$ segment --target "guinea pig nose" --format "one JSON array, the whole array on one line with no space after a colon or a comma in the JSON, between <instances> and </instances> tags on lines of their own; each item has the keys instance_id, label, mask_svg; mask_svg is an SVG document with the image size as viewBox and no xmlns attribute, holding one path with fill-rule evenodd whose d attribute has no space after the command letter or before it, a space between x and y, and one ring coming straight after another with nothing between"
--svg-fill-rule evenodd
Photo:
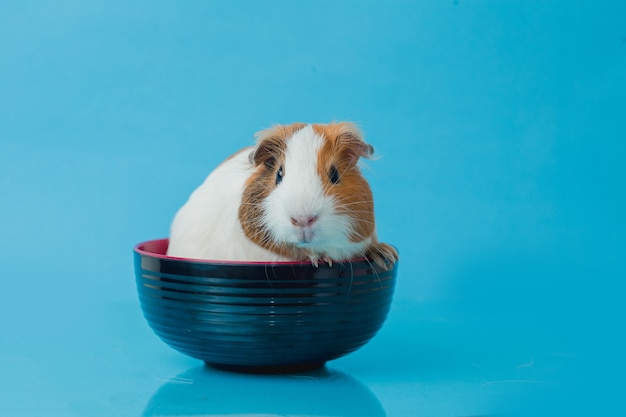
<instances>
[{"instance_id":1,"label":"guinea pig nose","mask_svg":"<svg viewBox=\"0 0 626 417\"><path fill-rule=\"evenodd\" d=\"M304 215L306 216L301 216L291 217L291 222L294 226L303 227L309 227L311 226L317 221L318 217L316 216L308 216Z\"/></svg>"}]
</instances>

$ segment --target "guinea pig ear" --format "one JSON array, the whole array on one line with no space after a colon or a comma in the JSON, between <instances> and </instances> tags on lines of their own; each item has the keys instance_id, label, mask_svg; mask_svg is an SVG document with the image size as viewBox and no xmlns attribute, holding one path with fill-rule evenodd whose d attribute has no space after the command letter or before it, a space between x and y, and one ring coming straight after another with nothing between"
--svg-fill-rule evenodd
<instances>
[{"instance_id":1,"label":"guinea pig ear","mask_svg":"<svg viewBox=\"0 0 626 417\"><path fill-rule=\"evenodd\" d=\"M295 124L285 126L279 125L273 127L259 132L255 135L257 140L257 144L254 150L250 153L249 158L251 164L255 166L262 164L269 166L273 166L275 162L284 154L286 147L286 140L298 130L306 125L302 123L293 123Z\"/></svg>"},{"instance_id":2,"label":"guinea pig ear","mask_svg":"<svg viewBox=\"0 0 626 417\"><path fill-rule=\"evenodd\" d=\"M374 148L365 142L359 129L354 124L348 123L341 123L341 129L337 137L337 143L343 156L348 162L351 165L355 165L361 157L368 159L372 159L374 152Z\"/></svg>"},{"instance_id":3,"label":"guinea pig ear","mask_svg":"<svg viewBox=\"0 0 626 417\"><path fill-rule=\"evenodd\" d=\"M257 166L264 164L267 166L273 166L275 162L284 151L286 146L284 140L280 136L279 132L275 127L256 133L257 140L257 144L253 151L250 153L249 158L251 164Z\"/></svg>"}]
</instances>

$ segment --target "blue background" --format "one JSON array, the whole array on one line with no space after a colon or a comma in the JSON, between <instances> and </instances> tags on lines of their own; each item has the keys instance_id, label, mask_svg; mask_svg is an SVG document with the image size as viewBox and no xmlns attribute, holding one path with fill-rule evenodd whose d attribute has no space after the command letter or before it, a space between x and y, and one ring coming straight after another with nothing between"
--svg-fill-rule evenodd
<instances>
[{"instance_id":1,"label":"blue background","mask_svg":"<svg viewBox=\"0 0 626 417\"><path fill-rule=\"evenodd\" d=\"M624 312L626 97L626 2L527 1L279 1L187 2L111 1L3 2L0 9L0 258L2 263L0 301L0 414L13 416L218 415L466 416L471 415L594 415L623 413ZM375 193L380 237L400 248L402 258L395 301L387 323L374 340L359 351L328 364L327 371L306 376L245 376L215 371L166 347L147 327L136 299L131 250L137 242L166 236L175 211L212 168L237 149L252 143L252 134L275 123L357 121L381 158L368 163L365 171Z\"/></svg>"}]
</instances>

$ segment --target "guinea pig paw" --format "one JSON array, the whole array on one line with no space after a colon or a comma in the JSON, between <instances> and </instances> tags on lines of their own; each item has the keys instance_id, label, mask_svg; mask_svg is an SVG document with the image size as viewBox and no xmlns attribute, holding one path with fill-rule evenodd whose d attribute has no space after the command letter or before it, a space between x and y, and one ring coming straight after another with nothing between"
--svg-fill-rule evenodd
<instances>
[{"instance_id":1,"label":"guinea pig paw","mask_svg":"<svg viewBox=\"0 0 626 417\"><path fill-rule=\"evenodd\" d=\"M315 268L318 268L319 266L320 258L314 255L310 255L309 258L310 261Z\"/></svg>"},{"instance_id":2,"label":"guinea pig paw","mask_svg":"<svg viewBox=\"0 0 626 417\"><path fill-rule=\"evenodd\" d=\"M386 270L388 270L392 268L394 264L398 261L399 257L398 253L396 249L389 245L384 243L376 242L370 246L366 254L367 258L371 259L375 263Z\"/></svg>"},{"instance_id":3,"label":"guinea pig paw","mask_svg":"<svg viewBox=\"0 0 626 417\"><path fill-rule=\"evenodd\" d=\"M330 257L326 256L321 256L320 258L319 254L309 254L309 259L313 265L317 268L319 267L320 263L328 263L328 264L331 268L333 264L333 260Z\"/></svg>"}]
</instances>

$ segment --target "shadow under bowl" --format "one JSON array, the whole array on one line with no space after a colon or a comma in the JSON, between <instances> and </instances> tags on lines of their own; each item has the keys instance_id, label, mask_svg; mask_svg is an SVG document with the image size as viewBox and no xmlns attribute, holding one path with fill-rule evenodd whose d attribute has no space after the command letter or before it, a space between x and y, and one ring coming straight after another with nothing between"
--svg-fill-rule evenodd
<instances>
[{"instance_id":1,"label":"shadow under bowl","mask_svg":"<svg viewBox=\"0 0 626 417\"><path fill-rule=\"evenodd\" d=\"M297 372L319 368L328 361L346 355L367 343L383 325L391 304L397 272L397 263L388 271L364 259L358 259L314 266L309 262L226 262L166 257L168 238L139 243L134 249L136 283L142 311L150 327L167 344L179 352L201 360L214 367L233 371L261 373Z\"/></svg>"}]
</instances>

